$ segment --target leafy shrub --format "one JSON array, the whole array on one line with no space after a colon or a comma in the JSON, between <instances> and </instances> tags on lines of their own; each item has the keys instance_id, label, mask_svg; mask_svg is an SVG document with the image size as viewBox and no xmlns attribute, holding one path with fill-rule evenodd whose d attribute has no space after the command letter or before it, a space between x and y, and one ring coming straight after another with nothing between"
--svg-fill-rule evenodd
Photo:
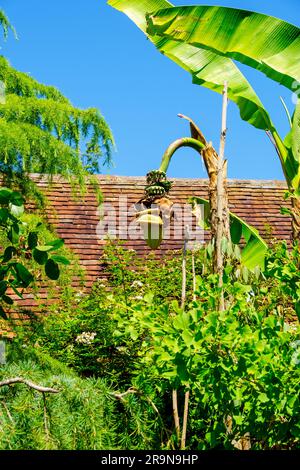
<instances>
[{"instance_id":1,"label":"leafy shrub","mask_svg":"<svg viewBox=\"0 0 300 470\"><path fill-rule=\"evenodd\" d=\"M0 241L3 252L0 257L0 316L6 318L6 314L2 305L11 305L14 303L10 293L12 292L22 298L21 290L30 286L39 275L41 270L41 266L44 266L45 277L57 281L60 275L60 271L59 264L70 265L69 260L63 256L56 254L56 251L64 245L64 240L56 238L42 244L38 233L43 225L41 222L35 224L31 230L28 224L22 218L24 211L24 200L20 193L7 188L0 188ZM32 269L28 270L30 263L35 270L35 276ZM32 263L27 262L32 259Z\"/></svg>"},{"instance_id":2,"label":"leafy shrub","mask_svg":"<svg viewBox=\"0 0 300 470\"><path fill-rule=\"evenodd\" d=\"M179 299L181 290L181 261L179 256L173 257L168 256L161 260L157 260L151 256L146 260L137 257L134 251L125 250L119 245L112 244L106 247L102 260L108 273L108 279L100 279L93 287L92 292L88 295L79 292L73 297L73 301L67 309L58 310L40 319L41 323L32 325L37 331L35 339L43 349L58 359L75 368L77 372L85 376L109 377L112 382L125 386L131 383L131 377L135 370L138 357L139 346L125 342L115 335L116 325L114 319L114 312L122 309L130 319L132 306L140 302L144 295L152 291L156 294L153 298L153 302L158 305L169 300ZM187 287L191 287L192 280L189 274Z\"/></svg>"},{"instance_id":3,"label":"leafy shrub","mask_svg":"<svg viewBox=\"0 0 300 470\"><path fill-rule=\"evenodd\" d=\"M140 350L140 369L151 373L153 382L159 384L166 380L172 389L189 388L191 395L189 443L190 448L205 449L215 447L230 448L246 433L250 434L252 447L256 449L266 449L281 447L299 447L300 433L299 381L300 377L298 340L300 332L299 326L291 326L281 317L257 312L249 294L251 287L236 283L225 288L232 301L226 312L215 311L215 301L219 290L217 276L210 275L206 280L198 279L197 295L200 301L194 302L190 309L183 311L177 303L155 306L148 294L139 305L133 307L130 319L121 310L114 315L118 322L118 334L138 342Z\"/></svg>"},{"instance_id":4,"label":"leafy shrub","mask_svg":"<svg viewBox=\"0 0 300 470\"><path fill-rule=\"evenodd\" d=\"M173 425L171 391L177 389L181 414L185 391L190 390L190 400L187 445L190 449L232 448L249 433L253 449L299 448L299 370L298 359L299 323L297 319L298 273L299 252L287 250L285 244L279 243L269 251L264 273L239 272L228 256L226 262L224 280L225 313L218 312L218 300L220 293L216 276L210 273L210 252L203 249L196 254L197 287L193 301L191 258L187 258L187 301L185 310L180 309L181 285L181 256L144 260L118 246L108 245L104 255L108 279L97 281L90 295L79 296L71 308L51 314L42 321L32 338L36 346L74 368L83 376L107 377L117 390L120 398L117 405L118 423L117 434L121 448L173 448L178 446Z\"/></svg>"}]
</instances>

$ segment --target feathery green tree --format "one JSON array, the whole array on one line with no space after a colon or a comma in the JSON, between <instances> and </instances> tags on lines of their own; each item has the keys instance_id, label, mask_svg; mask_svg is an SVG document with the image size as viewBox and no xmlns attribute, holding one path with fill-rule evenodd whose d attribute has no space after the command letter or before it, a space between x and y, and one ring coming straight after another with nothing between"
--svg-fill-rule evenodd
<instances>
[{"instance_id":1,"label":"feathery green tree","mask_svg":"<svg viewBox=\"0 0 300 470\"><path fill-rule=\"evenodd\" d=\"M2 94L0 101L0 172L6 186L13 184L26 191L29 187L32 192L35 186L30 182L29 175L33 173L46 174L50 177L59 174L66 178L75 185L84 186L84 181L86 176L100 171L101 163L110 164L113 141L113 137L109 127L99 110L92 108L84 110L76 108L55 87L42 85L27 74L15 70L4 57L0 57L0 79L2 83ZM0 10L0 24L6 37L9 29L13 29L4 13Z\"/></svg>"}]
</instances>

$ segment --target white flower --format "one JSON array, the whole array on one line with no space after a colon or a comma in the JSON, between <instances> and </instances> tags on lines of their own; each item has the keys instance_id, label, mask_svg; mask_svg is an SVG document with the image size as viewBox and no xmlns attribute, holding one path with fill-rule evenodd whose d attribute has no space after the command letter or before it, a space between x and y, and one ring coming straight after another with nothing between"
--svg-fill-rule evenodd
<instances>
[{"instance_id":1,"label":"white flower","mask_svg":"<svg viewBox=\"0 0 300 470\"><path fill-rule=\"evenodd\" d=\"M247 300L246 298L247 302L250 302L255 295L253 291L252 290L250 291L249 292L247 296Z\"/></svg>"},{"instance_id":2,"label":"white flower","mask_svg":"<svg viewBox=\"0 0 300 470\"><path fill-rule=\"evenodd\" d=\"M143 296L137 296L133 297L133 300L142 301L143 300Z\"/></svg>"},{"instance_id":3,"label":"white flower","mask_svg":"<svg viewBox=\"0 0 300 470\"><path fill-rule=\"evenodd\" d=\"M74 298L75 296L75 300L78 304L79 303L81 299L84 295L84 292L80 291L79 291L75 293Z\"/></svg>"},{"instance_id":4,"label":"white flower","mask_svg":"<svg viewBox=\"0 0 300 470\"><path fill-rule=\"evenodd\" d=\"M131 287L134 288L138 288L143 287L143 283L141 281L137 280L136 280L132 283Z\"/></svg>"},{"instance_id":5,"label":"white flower","mask_svg":"<svg viewBox=\"0 0 300 470\"><path fill-rule=\"evenodd\" d=\"M79 298L83 296L83 292L81 291L79 291L75 293L75 297L78 297Z\"/></svg>"},{"instance_id":6,"label":"white flower","mask_svg":"<svg viewBox=\"0 0 300 470\"><path fill-rule=\"evenodd\" d=\"M97 334L94 332L84 332L82 333L76 337L75 341L80 344L84 344L88 345L92 344L92 343L95 338Z\"/></svg>"}]
</instances>

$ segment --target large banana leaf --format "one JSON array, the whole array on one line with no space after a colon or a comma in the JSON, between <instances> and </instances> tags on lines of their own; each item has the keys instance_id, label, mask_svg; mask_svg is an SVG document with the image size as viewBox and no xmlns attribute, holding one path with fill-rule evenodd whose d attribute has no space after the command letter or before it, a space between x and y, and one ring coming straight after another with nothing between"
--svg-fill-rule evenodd
<instances>
[{"instance_id":1,"label":"large banana leaf","mask_svg":"<svg viewBox=\"0 0 300 470\"><path fill-rule=\"evenodd\" d=\"M164 9L148 16L149 24L148 33L158 35L167 39L174 40L200 48L212 51L218 54L237 60L262 72L267 76L294 91L295 81L300 81L300 28L277 18L254 12L232 8L213 6L184 6Z\"/></svg>"},{"instance_id":2,"label":"large banana leaf","mask_svg":"<svg viewBox=\"0 0 300 470\"><path fill-rule=\"evenodd\" d=\"M292 132L291 152L293 156L294 159L298 165L298 171L299 173L300 159L300 100L298 100L298 101L295 112L293 117L291 134ZM300 184L299 178L293 186L297 190L299 190ZM300 196L300 194L297 195Z\"/></svg>"},{"instance_id":3,"label":"large banana leaf","mask_svg":"<svg viewBox=\"0 0 300 470\"><path fill-rule=\"evenodd\" d=\"M241 253L241 263L250 270L254 269L258 266L262 269L264 269L265 263L265 258L268 247L265 241L260 236L256 228L249 225L235 214L230 212L230 229L232 242L235 244L239 244L243 236L245 245ZM204 206L204 221L199 220L199 223L208 228L209 224L210 205L208 200L198 197L192 197L190 200L193 205L200 204Z\"/></svg>"},{"instance_id":4,"label":"large banana leaf","mask_svg":"<svg viewBox=\"0 0 300 470\"><path fill-rule=\"evenodd\" d=\"M228 92L229 98L238 105L242 119L260 129L273 131L274 127L268 114L255 92L245 77L231 59L223 57L211 50L196 47L173 40L169 38L162 38L155 34L151 34L149 38L162 53L174 61L179 65L192 74L194 83L204 86L221 94L224 86L224 81L228 82L229 89ZM173 5L165 0L109 0L108 4L124 13L146 34L147 29L146 14L161 9L165 9Z\"/></svg>"},{"instance_id":5,"label":"large banana leaf","mask_svg":"<svg viewBox=\"0 0 300 470\"><path fill-rule=\"evenodd\" d=\"M288 182L289 188L294 190L295 195L299 197L300 195L300 127L300 101L299 99L292 119L292 127L290 131L287 135L282 146L279 144L281 154L283 158L286 178Z\"/></svg>"},{"instance_id":6,"label":"large banana leaf","mask_svg":"<svg viewBox=\"0 0 300 470\"><path fill-rule=\"evenodd\" d=\"M219 93L223 91L224 81L229 82L229 98L238 105L242 119L248 122L257 128L270 131L273 137L287 182L290 188L298 190L300 179L300 155L293 150L292 145L286 146L276 131L268 114L252 87L231 59L221 55L220 51L206 45L202 47L197 41L197 47L186 42L194 39L194 31L190 31L192 22L196 31L205 29L205 42L210 43L215 40L224 53L226 43L230 50L232 43L243 50L243 56L232 52L233 56L263 71L289 87L299 75L299 66L295 58L299 56L299 45L298 28L275 18L251 12L221 7L173 7L167 0L109 0L109 4L127 15L143 31L161 52L192 74L194 83L204 86ZM198 16L192 15L186 28L182 21L181 11L185 16L196 9ZM269 54L271 50L273 54L270 61L259 63L257 58ZM146 15L159 9L159 13L147 15L151 26L147 28ZM280 57L276 63L274 53L281 49ZM257 37L256 28L259 34L264 34L264 41ZM246 46L249 46L251 57L246 56ZM179 30L170 26L176 22ZM275 66L279 66L271 72L271 65ZM210 29L206 27L207 23L211 25ZM282 72L282 67L286 67L286 71ZM217 37L221 31L221 39ZM291 134L286 141L291 140ZM234 31L231 43L231 35ZM183 37L187 38L185 43ZM288 47L284 49L288 42ZM256 57L255 61L252 56ZM189 34L185 34L189 30Z\"/></svg>"}]
</instances>

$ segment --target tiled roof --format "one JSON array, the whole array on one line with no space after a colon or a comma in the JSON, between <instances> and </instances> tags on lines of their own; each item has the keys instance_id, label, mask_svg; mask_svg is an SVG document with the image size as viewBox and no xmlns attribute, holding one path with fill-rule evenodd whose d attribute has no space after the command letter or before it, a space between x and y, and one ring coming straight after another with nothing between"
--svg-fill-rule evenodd
<instances>
[{"instance_id":1,"label":"tiled roof","mask_svg":"<svg viewBox=\"0 0 300 470\"><path fill-rule=\"evenodd\" d=\"M61 179L55 178L50 188L46 179L41 179L34 175L38 185L45 193L51 206L48 212L49 221L54 225L59 236L64 238L66 245L79 255L81 263L86 269L86 285L90 286L96 279L104 274L99 261L105 240L98 240L97 231L99 220L99 211L94 193L90 190L85 197L85 201L74 199L70 185ZM228 180L228 187L230 210L246 220L250 224L257 228L263 237L270 233L270 228L274 229L272 234L278 238L289 240L291 235L290 218L280 214L280 207L290 205L282 199L286 188L285 183L280 181ZM128 209L143 196L145 178L141 177L106 176L102 175L98 178L105 202L114 206L116 222L123 222L123 229L126 219L126 205ZM175 203L184 204L190 196L199 196L207 199L208 180L202 179L173 179L174 185L170 194ZM182 234L163 241L157 253L158 256L171 249L181 249L183 240ZM125 243L126 247L137 250L140 254L147 253L149 249L143 240L128 239ZM21 306L31 307L33 303L32 296L25 296L25 300L19 302ZM134 219L130 215L129 223ZM120 197L122 205L119 209Z\"/></svg>"}]
</instances>

